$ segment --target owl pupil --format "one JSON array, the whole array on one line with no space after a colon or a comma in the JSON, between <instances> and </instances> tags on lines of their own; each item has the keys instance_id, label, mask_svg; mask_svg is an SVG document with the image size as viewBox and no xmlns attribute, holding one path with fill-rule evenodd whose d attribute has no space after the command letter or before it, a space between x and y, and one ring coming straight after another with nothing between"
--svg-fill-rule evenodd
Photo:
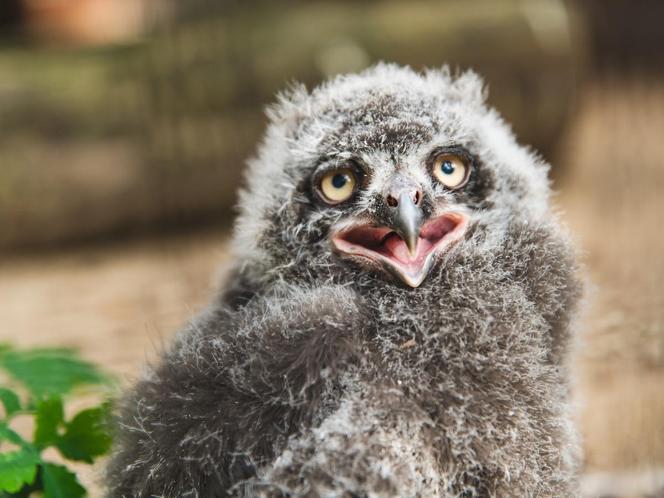
<instances>
[{"instance_id":1,"label":"owl pupil","mask_svg":"<svg viewBox=\"0 0 664 498\"><path fill-rule=\"evenodd\" d=\"M444 161L441 165L441 171L445 174L449 175L453 173L455 169L453 165L450 161Z\"/></svg>"},{"instance_id":2,"label":"owl pupil","mask_svg":"<svg viewBox=\"0 0 664 498\"><path fill-rule=\"evenodd\" d=\"M343 188L346 184L348 180L347 176L342 174L336 174L332 179L332 184L334 187L338 189Z\"/></svg>"}]
</instances>

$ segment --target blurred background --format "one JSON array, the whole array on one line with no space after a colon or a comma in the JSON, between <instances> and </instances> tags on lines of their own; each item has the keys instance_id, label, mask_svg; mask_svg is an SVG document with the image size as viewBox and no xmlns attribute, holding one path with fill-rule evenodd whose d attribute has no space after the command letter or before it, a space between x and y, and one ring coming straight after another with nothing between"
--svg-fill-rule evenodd
<instances>
[{"instance_id":1,"label":"blurred background","mask_svg":"<svg viewBox=\"0 0 664 498\"><path fill-rule=\"evenodd\" d=\"M551 162L556 203L581 247L590 286L575 360L577 416L584 439L584 494L588 497L664 497L664 172L664 2L657 0L477 0L343 1L129 0L1 0L0 5L0 341L25 346L72 346L128 383L185 321L203 307L221 280L237 187L243 166L265 126L264 107L291 81L304 81L309 87L334 74L359 70L381 59L420 68L449 64L454 68L473 68L486 77L492 104L512 123L521 142L531 144Z\"/></svg>"}]
</instances>

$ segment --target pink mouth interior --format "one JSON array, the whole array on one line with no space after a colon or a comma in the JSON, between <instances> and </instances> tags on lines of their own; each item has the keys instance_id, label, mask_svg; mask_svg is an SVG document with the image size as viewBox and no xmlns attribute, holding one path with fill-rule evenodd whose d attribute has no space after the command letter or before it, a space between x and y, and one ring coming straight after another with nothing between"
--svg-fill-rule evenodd
<instances>
[{"instance_id":1,"label":"pink mouth interior","mask_svg":"<svg viewBox=\"0 0 664 498\"><path fill-rule=\"evenodd\" d=\"M364 225L354 227L337 235L333 240L338 249L345 253L358 255L390 263L394 267L401 272L413 276L417 275L422 271L430 254L451 240L458 238L465 227L465 217L455 213L449 213L433 219L424 224L420 232L415 252L411 254L405 241L394 231L385 227L375 227Z\"/></svg>"}]
</instances>

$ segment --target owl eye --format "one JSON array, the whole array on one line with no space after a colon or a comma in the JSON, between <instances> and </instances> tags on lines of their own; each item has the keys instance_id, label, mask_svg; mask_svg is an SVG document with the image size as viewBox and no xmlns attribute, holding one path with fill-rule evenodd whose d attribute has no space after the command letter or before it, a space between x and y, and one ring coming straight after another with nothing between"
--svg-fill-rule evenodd
<instances>
[{"instance_id":1,"label":"owl eye","mask_svg":"<svg viewBox=\"0 0 664 498\"><path fill-rule=\"evenodd\" d=\"M469 168L466 162L460 157L454 154L445 153L436 157L433 164L433 173L437 180L450 189L457 189L464 185L468 179Z\"/></svg>"},{"instance_id":2,"label":"owl eye","mask_svg":"<svg viewBox=\"0 0 664 498\"><path fill-rule=\"evenodd\" d=\"M356 174L349 168L336 169L325 174L321 180L319 185L319 189L325 201L331 204L336 204L344 201L351 197L355 189L357 182Z\"/></svg>"}]
</instances>

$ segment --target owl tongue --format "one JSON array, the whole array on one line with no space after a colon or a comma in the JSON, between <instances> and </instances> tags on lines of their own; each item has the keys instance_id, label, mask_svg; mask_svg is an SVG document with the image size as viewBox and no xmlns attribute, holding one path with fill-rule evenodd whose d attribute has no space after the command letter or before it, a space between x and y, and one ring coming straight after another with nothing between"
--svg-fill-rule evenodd
<instances>
[{"instance_id":1,"label":"owl tongue","mask_svg":"<svg viewBox=\"0 0 664 498\"><path fill-rule=\"evenodd\" d=\"M381 249L383 249L385 256L390 257L406 265L418 264L429 251L432 245L429 241L421 237L418 240L416 251L413 256L409 251L406 243L400 236L393 232L384 241Z\"/></svg>"}]
</instances>

